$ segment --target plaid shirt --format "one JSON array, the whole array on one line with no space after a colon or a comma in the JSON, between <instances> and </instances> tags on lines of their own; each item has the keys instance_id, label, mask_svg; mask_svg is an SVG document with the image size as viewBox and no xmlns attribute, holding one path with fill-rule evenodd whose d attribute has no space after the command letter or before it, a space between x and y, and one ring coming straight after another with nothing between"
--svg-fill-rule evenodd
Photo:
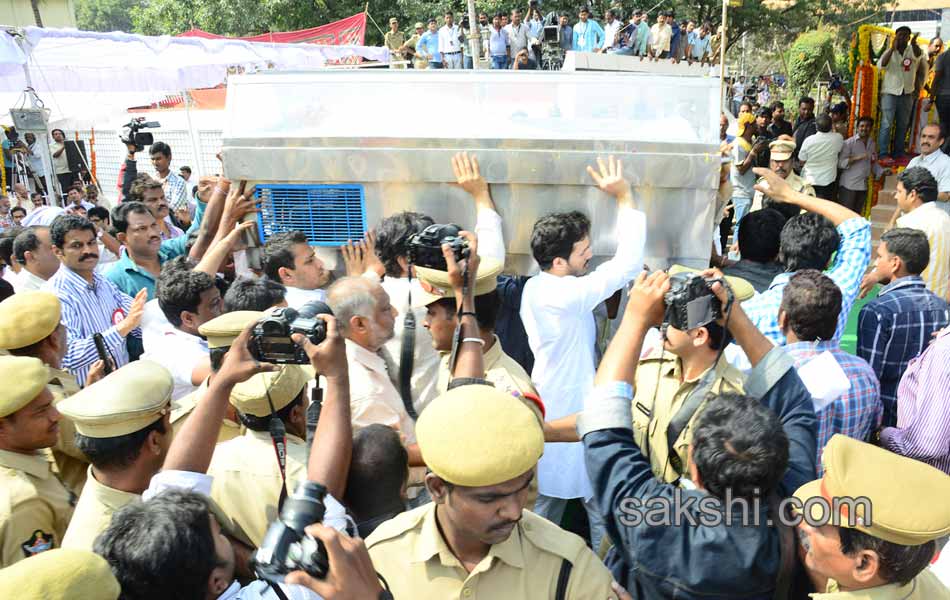
<instances>
[{"instance_id":1,"label":"plaid shirt","mask_svg":"<svg viewBox=\"0 0 950 600\"><path fill-rule=\"evenodd\" d=\"M826 351L830 352L844 372L851 384L850 390L815 414L818 420L817 447L817 477L824 476L820 457L824 447L833 435L839 433L858 440L866 440L881 425L883 409L880 399L880 387L873 371L865 360L842 351L836 342L797 342L786 346L785 351L794 361L797 369L813 357Z\"/></svg>"},{"instance_id":2,"label":"plaid shirt","mask_svg":"<svg viewBox=\"0 0 950 600\"><path fill-rule=\"evenodd\" d=\"M870 261L871 225L865 218L855 217L836 226L840 239L834 263L826 273L838 286L842 293L842 305L833 342L840 341L846 326L849 314L860 289L860 284ZM766 291L743 303L742 308L756 327L773 343L780 346L787 343L778 323L778 316L784 290L793 273L780 273L773 281Z\"/></svg>"},{"instance_id":3,"label":"plaid shirt","mask_svg":"<svg viewBox=\"0 0 950 600\"><path fill-rule=\"evenodd\" d=\"M188 193L187 184L181 176L175 173L170 171L168 175L164 180L159 178L162 183L166 200L172 212L188 205Z\"/></svg>"},{"instance_id":4,"label":"plaid shirt","mask_svg":"<svg viewBox=\"0 0 950 600\"><path fill-rule=\"evenodd\" d=\"M898 385L910 361L921 353L930 341L932 333L950 324L950 310L947 303L927 289L924 281L918 276L908 276L894 281L883 288L878 296L863 307L859 316L857 340L857 354L870 364L881 384L881 396L885 411L884 424L893 427L897 418L897 395Z\"/></svg>"}]
</instances>

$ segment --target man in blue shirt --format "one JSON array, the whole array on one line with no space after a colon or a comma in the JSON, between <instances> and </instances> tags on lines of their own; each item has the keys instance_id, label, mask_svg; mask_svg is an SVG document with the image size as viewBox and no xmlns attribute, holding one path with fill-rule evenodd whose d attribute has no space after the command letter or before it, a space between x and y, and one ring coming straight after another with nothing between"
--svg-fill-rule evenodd
<instances>
[{"instance_id":1,"label":"man in blue shirt","mask_svg":"<svg viewBox=\"0 0 950 600\"><path fill-rule=\"evenodd\" d=\"M687 53L686 53L689 64L698 61L702 63L706 63L710 62L711 45L710 23L704 22L700 29L690 32L688 38Z\"/></svg>"},{"instance_id":2,"label":"man in blue shirt","mask_svg":"<svg viewBox=\"0 0 950 600\"><path fill-rule=\"evenodd\" d=\"M577 52L593 52L603 46L605 35L603 28L595 21L589 19L590 15L589 10L586 6L580 9L579 14L579 22L573 27L573 50Z\"/></svg>"},{"instance_id":3,"label":"man in blue shirt","mask_svg":"<svg viewBox=\"0 0 950 600\"><path fill-rule=\"evenodd\" d=\"M442 57L439 51L439 41L438 28L436 19L432 18L428 20L428 31L422 35L416 47L416 55L428 59L428 69L439 69L443 68Z\"/></svg>"},{"instance_id":4,"label":"man in blue shirt","mask_svg":"<svg viewBox=\"0 0 950 600\"><path fill-rule=\"evenodd\" d=\"M143 289L147 290L148 300L155 297L155 284L164 262L185 253L185 235L162 242L158 222L143 203L131 201L122 203L112 211L111 220L116 232L116 238L124 247L119 259L107 274L107 278L126 294L133 296Z\"/></svg>"}]
</instances>

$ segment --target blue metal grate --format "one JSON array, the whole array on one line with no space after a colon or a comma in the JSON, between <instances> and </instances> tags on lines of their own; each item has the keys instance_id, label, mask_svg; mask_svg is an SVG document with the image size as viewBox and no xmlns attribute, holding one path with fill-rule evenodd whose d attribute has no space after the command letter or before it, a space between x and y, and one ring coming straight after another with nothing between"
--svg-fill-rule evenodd
<instances>
[{"instance_id":1,"label":"blue metal grate","mask_svg":"<svg viewBox=\"0 0 950 600\"><path fill-rule=\"evenodd\" d=\"M344 184L339 185L295 184L258 184L254 196L260 201L261 211L258 218L262 244L273 235L286 231L297 230L305 233L310 244L314 246L340 246L350 239L361 239L366 229L365 196L362 185Z\"/></svg>"}]
</instances>

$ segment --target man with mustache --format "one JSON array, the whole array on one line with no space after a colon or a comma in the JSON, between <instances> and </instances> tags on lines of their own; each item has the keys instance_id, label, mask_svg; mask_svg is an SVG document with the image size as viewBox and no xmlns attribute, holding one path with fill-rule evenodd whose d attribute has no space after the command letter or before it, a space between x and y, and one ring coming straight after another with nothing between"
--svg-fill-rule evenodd
<instances>
[{"instance_id":1,"label":"man with mustache","mask_svg":"<svg viewBox=\"0 0 950 600\"><path fill-rule=\"evenodd\" d=\"M145 289L149 300L155 297L155 285L163 264L174 257L184 254L184 247L178 238L163 241L158 220L144 203L131 201L122 203L112 211L111 219L117 239L124 249L119 259L105 276L122 291L131 296Z\"/></svg>"},{"instance_id":2,"label":"man with mustache","mask_svg":"<svg viewBox=\"0 0 950 600\"><path fill-rule=\"evenodd\" d=\"M795 142L791 136L782 135L769 145L770 155L770 169L788 182L794 191L803 193L810 196L815 196L814 188L793 171L792 165ZM760 191L756 191L753 201L752 210L758 210L764 207L774 208L785 215L786 219L796 215L801 211L798 207L774 202L772 198L767 196ZM761 178L755 183L759 184L764 180Z\"/></svg>"},{"instance_id":3,"label":"man with mustache","mask_svg":"<svg viewBox=\"0 0 950 600\"><path fill-rule=\"evenodd\" d=\"M129 334L140 339L139 325L148 295L145 289L139 291L133 299L96 271L99 257L98 242L94 225L85 218L65 213L55 219L49 229L54 250L62 265L47 283L45 289L55 294L62 304L62 321L67 330L67 351L61 366L72 373L80 385L84 385L90 368L99 359L92 335L101 332L107 349L117 368L128 363L130 359L126 341Z\"/></svg>"}]
</instances>

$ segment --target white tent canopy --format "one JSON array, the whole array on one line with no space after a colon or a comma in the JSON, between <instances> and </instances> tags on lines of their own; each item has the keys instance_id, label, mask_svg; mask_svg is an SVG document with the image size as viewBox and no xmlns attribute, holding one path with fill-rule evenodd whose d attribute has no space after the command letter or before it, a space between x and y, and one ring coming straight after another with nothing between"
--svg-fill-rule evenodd
<instances>
[{"instance_id":1,"label":"white tent canopy","mask_svg":"<svg viewBox=\"0 0 950 600\"><path fill-rule=\"evenodd\" d=\"M360 46L332 46L309 44L277 44L225 39L205 39L192 37L146 36L117 32L103 33L64 29L27 27L20 30L0 30L0 92L18 92L31 85L38 92L150 92L167 93L190 89L214 87L224 82L229 70L239 69L244 71L264 69L301 70L325 67L327 61L357 56L381 62L390 61L387 48ZM28 66L31 82L27 82L24 64Z\"/></svg>"}]
</instances>

